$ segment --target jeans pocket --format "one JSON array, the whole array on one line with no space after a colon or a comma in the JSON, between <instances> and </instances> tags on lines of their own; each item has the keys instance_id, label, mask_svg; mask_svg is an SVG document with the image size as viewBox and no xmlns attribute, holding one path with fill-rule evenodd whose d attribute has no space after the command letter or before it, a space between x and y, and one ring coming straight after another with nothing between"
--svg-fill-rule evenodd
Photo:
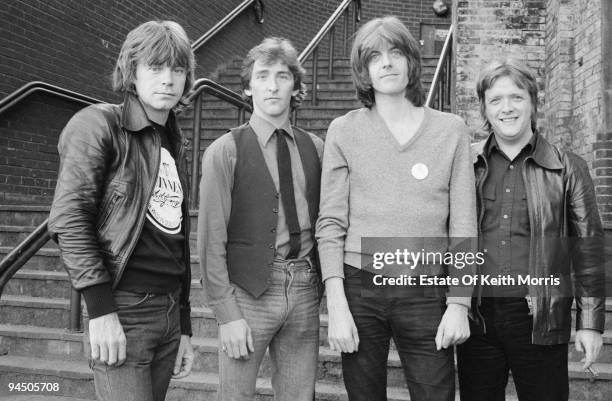
<instances>
[{"instance_id":1,"label":"jeans pocket","mask_svg":"<svg viewBox=\"0 0 612 401\"><path fill-rule=\"evenodd\" d=\"M154 296L153 294L145 293L135 293L124 291L118 291L114 293L115 302L120 310L137 307L143 304Z\"/></svg>"}]
</instances>

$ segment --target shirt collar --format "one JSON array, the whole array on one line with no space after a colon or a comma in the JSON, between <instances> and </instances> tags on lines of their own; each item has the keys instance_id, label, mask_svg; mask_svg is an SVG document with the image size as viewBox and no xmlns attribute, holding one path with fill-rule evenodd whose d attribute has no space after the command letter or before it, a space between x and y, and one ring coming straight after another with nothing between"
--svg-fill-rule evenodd
<instances>
[{"instance_id":1,"label":"shirt collar","mask_svg":"<svg viewBox=\"0 0 612 401\"><path fill-rule=\"evenodd\" d=\"M148 117L144 108L137 95L130 91L125 91L121 121L121 125L130 132L138 132L148 127L152 127L153 124ZM170 127L175 127L175 116L173 111L170 111L166 125Z\"/></svg>"},{"instance_id":2,"label":"shirt collar","mask_svg":"<svg viewBox=\"0 0 612 401\"><path fill-rule=\"evenodd\" d=\"M258 115L253 113L250 118L249 124L255 133L262 147L266 146L272 137L276 129L283 129L288 133L290 138L294 139L294 134L289 120L288 119L280 126L276 126L267 120Z\"/></svg>"},{"instance_id":3,"label":"shirt collar","mask_svg":"<svg viewBox=\"0 0 612 401\"><path fill-rule=\"evenodd\" d=\"M523 147L519 153L526 152L531 155L535 149L537 141L537 132L534 132L527 144ZM491 137L487 147L486 148L486 156L489 157L494 149L500 152L504 152L500 148L497 142L495 135L491 133Z\"/></svg>"}]
</instances>

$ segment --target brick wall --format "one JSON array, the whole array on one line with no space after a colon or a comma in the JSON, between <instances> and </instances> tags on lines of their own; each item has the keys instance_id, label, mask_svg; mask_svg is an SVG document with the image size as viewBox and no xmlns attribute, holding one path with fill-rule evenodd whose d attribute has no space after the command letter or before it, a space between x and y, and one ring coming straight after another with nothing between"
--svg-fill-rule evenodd
<instances>
[{"instance_id":1,"label":"brick wall","mask_svg":"<svg viewBox=\"0 0 612 401\"><path fill-rule=\"evenodd\" d=\"M57 141L61 130L68 120L81 107L72 102L61 101L43 94L33 94L1 116L0 121L0 204L26 203L31 204L48 204L53 194L55 186L59 159L57 152Z\"/></svg>"},{"instance_id":2,"label":"brick wall","mask_svg":"<svg viewBox=\"0 0 612 401\"><path fill-rule=\"evenodd\" d=\"M115 0L84 2L76 0L14 0L0 8L0 100L29 81L43 81L110 102L121 101L120 97L111 91L110 78L116 57L127 32L142 22L153 19L168 19L177 21L184 27L192 40L196 40L237 5L241 0L214 1L186 0L180 2L137 0L127 2ZM48 96L34 96L0 117L0 203L12 202L47 203L55 185L54 176L58 168L55 147L62 127L79 106ZM247 50L267 36L274 35L290 38L299 50L303 49L339 4L341 0L263 0L265 5L265 23L259 25L255 20L253 11L248 9L197 52L197 77L208 76L236 57L243 57ZM403 0L373 1L363 0L363 19L389 14L397 14L410 26L416 37L418 32L416 20L421 17L426 21L438 21L431 10L429 0ZM338 33L336 38L339 45L341 37ZM344 31L341 23L339 32Z\"/></svg>"},{"instance_id":3,"label":"brick wall","mask_svg":"<svg viewBox=\"0 0 612 401\"><path fill-rule=\"evenodd\" d=\"M484 65L497 58L514 57L525 61L527 65L536 71L540 92L538 120L543 122L542 106L544 102L544 69L545 55L544 40L546 33L546 1L526 0L501 1L479 0L458 0L453 4L453 18L457 25L456 45L456 112L465 119L470 126L477 128L482 125L475 88L479 72ZM482 133L478 132L476 136L480 137Z\"/></svg>"},{"instance_id":4,"label":"brick wall","mask_svg":"<svg viewBox=\"0 0 612 401\"><path fill-rule=\"evenodd\" d=\"M6 2L0 9L0 91L0 99L29 81L42 80L76 91L106 100L117 100L110 88L110 75L120 47L128 31L143 22L153 19L170 19L179 22L186 30L190 38L197 38L238 4L241 0L229 0L221 2L209 1L205 7L202 1L194 0L174 1L157 1L139 0L125 1L113 0L86 2L75 0L52 0L44 1L23 0Z\"/></svg>"},{"instance_id":5,"label":"brick wall","mask_svg":"<svg viewBox=\"0 0 612 401\"><path fill-rule=\"evenodd\" d=\"M396 15L407 25L413 35L418 39L420 31L420 27L421 23L430 24L451 24L451 13L449 12L446 17L439 17L435 15L432 6L433 0L406 0L402 1L368 0L363 0L362 11L362 15L365 21L378 17L389 15ZM446 2L450 5L451 1Z\"/></svg>"},{"instance_id":6,"label":"brick wall","mask_svg":"<svg viewBox=\"0 0 612 401\"><path fill-rule=\"evenodd\" d=\"M612 41L608 39L602 42L602 59L607 61L603 63L602 82L603 102L602 118L603 124L601 133L597 133L597 143L598 149L612 151L612 63L608 62L612 59ZM593 164L597 186L596 190L598 203L607 228L612 229L612 191L612 184L609 182L612 177L612 157L600 157L608 155L596 155ZM602 0L602 38L612 38L612 3L606 0Z\"/></svg>"},{"instance_id":7,"label":"brick wall","mask_svg":"<svg viewBox=\"0 0 612 401\"><path fill-rule=\"evenodd\" d=\"M589 163L596 188L599 209L606 227L612 229L612 136L609 123L610 101L606 95L610 80L610 70L606 73L604 60L608 60L611 52L604 56L603 31L610 32L611 8L607 0L520 0L510 1L458 0L455 4L455 20L458 25L456 66L457 70L457 112L476 128L481 123L475 91L476 80L481 66L493 58L507 55L525 60L528 65L537 72L540 88L538 125L543 135L561 149L574 151Z\"/></svg>"}]
</instances>

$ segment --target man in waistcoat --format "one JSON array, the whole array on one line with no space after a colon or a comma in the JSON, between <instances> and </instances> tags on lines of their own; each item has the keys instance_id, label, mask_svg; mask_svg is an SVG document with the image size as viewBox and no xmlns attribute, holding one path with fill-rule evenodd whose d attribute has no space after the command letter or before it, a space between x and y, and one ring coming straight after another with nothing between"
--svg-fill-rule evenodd
<instances>
[{"instance_id":1,"label":"man in waistcoat","mask_svg":"<svg viewBox=\"0 0 612 401\"><path fill-rule=\"evenodd\" d=\"M249 122L228 132L210 145L203 156L198 227L198 244L207 304L214 312L219 328L219 400L254 400L257 372L267 348L272 362L272 383L276 400L309 401L313 399L319 340L319 322L320 272L315 254L314 228L318 213L320 178L320 162L323 146L321 139L290 124L289 115L305 96L304 71L297 58L297 51L287 39L268 38L247 53L241 74L244 96L254 107Z\"/></svg>"}]
</instances>

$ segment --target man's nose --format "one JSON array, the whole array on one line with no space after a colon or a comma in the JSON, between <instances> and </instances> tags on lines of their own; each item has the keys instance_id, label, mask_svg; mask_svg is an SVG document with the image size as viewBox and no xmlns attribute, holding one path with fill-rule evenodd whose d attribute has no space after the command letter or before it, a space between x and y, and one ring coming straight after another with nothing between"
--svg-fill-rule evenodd
<instances>
[{"instance_id":1,"label":"man's nose","mask_svg":"<svg viewBox=\"0 0 612 401\"><path fill-rule=\"evenodd\" d=\"M502 102L501 107L502 105L502 111L510 111L512 108L512 103L510 98L502 98Z\"/></svg>"},{"instance_id":2,"label":"man's nose","mask_svg":"<svg viewBox=\"0 0 612 401\"><path fill-rule=\"evenodd\" d=\"M172 67L166 66L162 69L160 76L160 77L162 84L168 85L172 85L174 80L173 71Z\"/></svg>"},{"instance_id":3,"label":"man's nose","mask_svg":"<svg viewBox=\"0 0 612 401\"><path fill-rule=\"evenodd\" d=\"M391 65L391 58L388 52L382 52L381 57L381 61L383 65L383 66L387 66Z\"/></svg>"},{"instance_id":4,"label":"man's nose","mask_svg":"<svg viewBox=\"0 0 612 401\"><path fill-rule=\"evenodd\" d=\"M275 77L269 77L267 80L266 85L267 89L272 92L276 92L278 89L278 85L277 81Z\"/></svg>"}]
</instances>

